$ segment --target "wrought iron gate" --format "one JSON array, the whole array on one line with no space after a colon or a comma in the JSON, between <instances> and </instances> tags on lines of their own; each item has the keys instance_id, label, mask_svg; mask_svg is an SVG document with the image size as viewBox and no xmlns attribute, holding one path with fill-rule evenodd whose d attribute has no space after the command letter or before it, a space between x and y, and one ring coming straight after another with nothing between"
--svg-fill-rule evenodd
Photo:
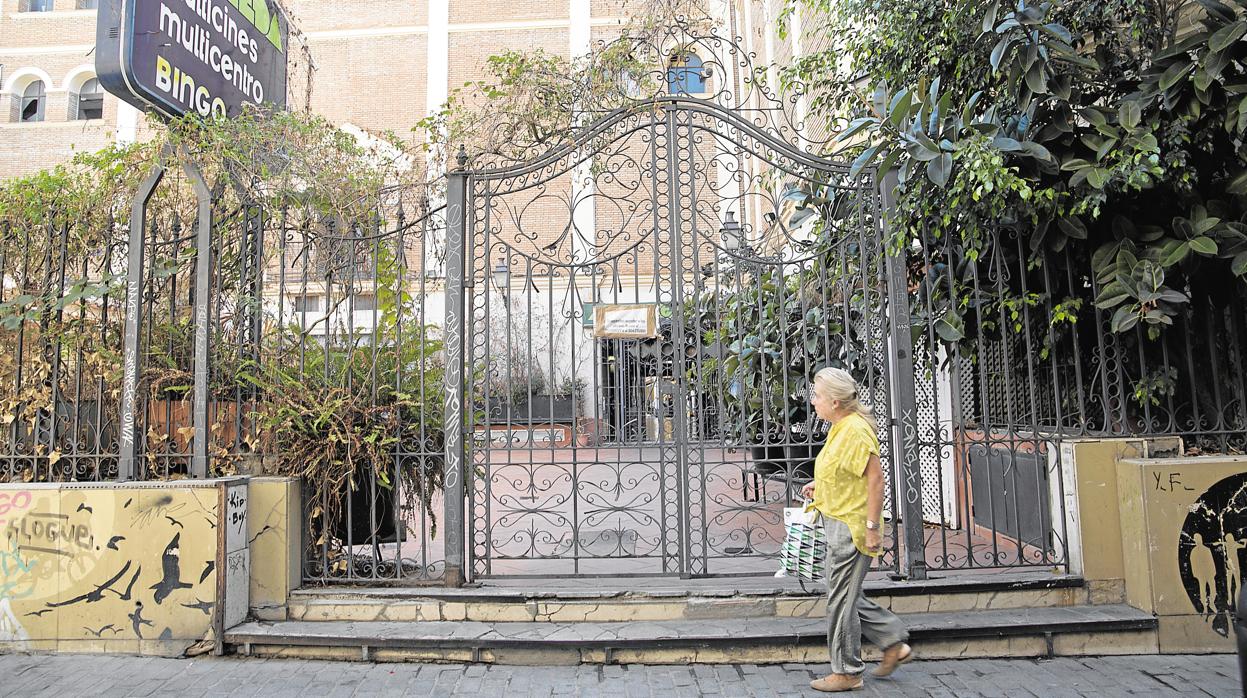
<instances>
[{"instance_id":1,"label":"wrought iron gate","mask_svg":"<svg viewBox=\"0 0 1247 698\"><path fill-rule=\"evenodd\" d=\"M685 37L678 44L685 55L698 52L705 73L723 80L694 95L667 71L667 92L606 113L545 156L525 163L468 168L462 154L448 186L447 377L452 397L447 409L447 571L462 566L469 576L665 574L682 575L773 573L783 536L782 508L798 501L826 432L807 405L812 374L825 365L845 366L857 376L867 399L882 415L892 414L888 331L908 332L907 311L889 329L887 274L876 175L806 153L784 105L745 73L737 93L729 83L742 53L725 39ZM890 536L879 565L899 570L902 547ZM891 429L886 425L881 437L885 470L893 465ZM889 486L888 515L898 520Z\"/></svg>"}]
</instances>

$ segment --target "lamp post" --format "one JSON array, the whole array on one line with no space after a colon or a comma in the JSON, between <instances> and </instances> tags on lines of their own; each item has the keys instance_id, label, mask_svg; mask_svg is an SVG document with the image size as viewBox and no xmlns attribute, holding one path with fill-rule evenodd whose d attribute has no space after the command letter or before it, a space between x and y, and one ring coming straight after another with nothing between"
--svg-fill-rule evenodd
<instances>
[{"instance_id":1,"label":"lamp post","mask_svg":"<svg viewBox=\"0 0 1247 698\"><path fill-rule=\"evenodd\" d=\"M742 227L735 217L735 213L731 211L727 211L720 230L720 234L724 249L730 252L736 252L741 248L743 235Z\"/></svg>"},{"instance_id":2,"label":"lamp post","mask_svg":"<svg viewBox=\"0 0 1247 698\"><path fill-rule=\"evenodd\" d=\"M504 299L508 298L510 287L510 272L509 267L505 258L499 258L491 273L494 285Z\"/></svg>"}]
</instances>

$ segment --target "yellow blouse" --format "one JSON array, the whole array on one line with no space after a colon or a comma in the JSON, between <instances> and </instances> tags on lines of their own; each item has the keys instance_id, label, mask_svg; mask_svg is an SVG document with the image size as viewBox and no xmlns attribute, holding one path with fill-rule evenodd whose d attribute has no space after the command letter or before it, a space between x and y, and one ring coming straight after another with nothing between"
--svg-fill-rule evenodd
<instances>
[{"instance_id":1,"label":"yellow blouse","mask_svg":"<svg viewBox=\"0 0 1247 698\"><path fill-rule=\"evenodd\" d=\"M832 425L825 445L816 458L814 473L814 505L823 515L842 521L849 528L855 545L863 555L878 556L878 552L870 553L865 544L865 524L867 513L867 481L865 473L871 455L879 455L878 437L864 417L853 413Z\"/></svg>"}]
</instances>

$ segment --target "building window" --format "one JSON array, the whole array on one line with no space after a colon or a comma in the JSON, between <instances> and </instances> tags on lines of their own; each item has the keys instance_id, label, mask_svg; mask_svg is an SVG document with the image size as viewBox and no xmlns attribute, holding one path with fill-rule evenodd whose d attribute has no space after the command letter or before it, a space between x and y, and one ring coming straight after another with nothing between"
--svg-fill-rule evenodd
<instances>
[{"instance_id":1,"label":"building window","mask_svg":"<svg viewBox=\"0 0 1247 698\"><path fill-rule=\"evenodd\" d=\"M54 0L21 0L19 7L19 12L49 12L53 10Z\"/></svg>"},{"instance_id":2,"label":"building window","mask_svg":"<svg viewBox=\"0 0 1247 698\"><path fill-rule=\"evenodd\" d=\"M669 93L679 95L697 95L706 93L706 77L703 62L696 53L689 51L672 54L667 72L667 84Z\"/></svg>"},{"instance_id":3,"label":"building window","mask_svg":"<svg viewBox=\"0 0 1247 698\"><path fill-rule=\"evenodd\" d=\"M22 93L18 107L18 120L23 123L43 121L46 103L46 93L43 81L36 80L29 84Z\"/></svg>"},{"instance_id":4,"label":"building window","mask_svg":"<svg viewBox=\"0 0 1247 698\"><path fill-rule=\"evenodd\" d=\"M77 9L84 10L94 9L98 9L98 0L78 0L77 5Z\"/></svg>"},{"instance_id":5,"label":"building window","mask_svg":"<svg viewBox=\"0 0 1247 698\"><path fill-rule=\"evenodd\" d=\"M299 295L294 298L293 304L295 313L315 313L320 312L320 303L321 297L318 295Z\"/></svg>"},{"instance_id":6,"label":"building window","mask_svg":"<svg viewBox=\"0 0 1247 698\"><path fill-rule=\"evenodd\" d=\"M97 120L103 118L103 104L104 92L98 79L93 78L86 81L76 93L71 93L69 104L69 120Z\"/></svg>"},{"instance_id":7,"label":"building window","mask_svg":"<svg viewBox=\"0 0 1247 698\"><path fill-rule=\"evenodd\" d=\"M357 312L364 311L371 312L377 310L376 297L373 295L359 295L352 298L352 309Z\"/></svg>"}]
</instances>

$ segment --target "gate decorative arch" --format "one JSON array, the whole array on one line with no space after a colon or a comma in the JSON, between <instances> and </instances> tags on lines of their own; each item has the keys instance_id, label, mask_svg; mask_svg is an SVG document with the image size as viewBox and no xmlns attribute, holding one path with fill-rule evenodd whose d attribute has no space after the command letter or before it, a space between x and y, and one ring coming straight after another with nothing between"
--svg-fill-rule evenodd
<instances>
[{"instance_id":1,"label":"gate decorative arch","mask_svg":"<svg viewBox=\"0 0 1247 698\"><path fill-rule=\"evenodd\" d=\"M653 93L601 115L545 154L526 162L488 161L467 168L463 151L448 184L446 553L448 582L464 577L664 574L685 576L773 572L783 537L782 509L798 500L826 431L806 402L809 380L822 365L840 365L852 371L881 415L894 414L889 333L907 330L908 309L888 311L889 281L876 172L809 153L811 142L792 113L798 102L780 100L761 83L738 43L680 24L630 47L633 57L700 56L707 95L669 93L666 66L650 75ZM880 566L900 570L902 549L921 549L921 512L916 543L887 539ZM896 447L886 418L881 435L885 470L891 473ZM922 484L909 476L899 481L911 506Z\"/></svg>"}]
</instances>

